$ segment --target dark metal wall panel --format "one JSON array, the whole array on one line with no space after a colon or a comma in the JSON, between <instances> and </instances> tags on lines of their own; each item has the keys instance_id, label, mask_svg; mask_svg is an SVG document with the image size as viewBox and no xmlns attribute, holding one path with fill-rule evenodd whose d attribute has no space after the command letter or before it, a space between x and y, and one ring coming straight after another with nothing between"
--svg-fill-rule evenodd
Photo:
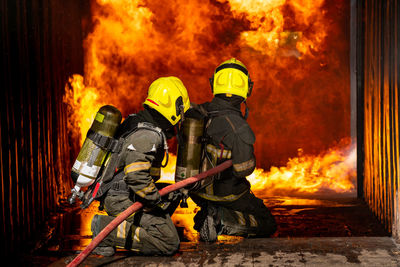
<instances>
[{"instance_id":1,"label":"dark metal wall panel","mask_svg":"<svg viewBox=\"0 0 400 267\"><path fill-rule=\"evenodd\" d=\"M83 58L81 20L82 5L80 1L46 0L31 1L26 0L1 1L0 8L1 37L0 44L2 50L0 82L2 87L0 101L0 141L1 182L0 187L1 203L0 207L1 243L0 251L7 254L24 248L40 229L51 212L56 210L61 200L66 198L70 191L71 183L69 176L71 163L71 145L68 138L67 129L66 106L62 102L66 81L71 74L83 72Z\"/></svg>"},{"instance_id":2,"label":"dark metal wall panel","mask_svg":"<svg viewBox=\"0 0 400 267\"><path fill-rule=\"evenodd\" d=\"M400 170L399 159L399 113L400 91L399 68L400 60L399 56L400 10L399 1L395 0L382 1L378 0L366 0L364 10L364 120L364 197L371 209L393 235L399 237L399 229L400 225L399 216L399 174Z\"/></svg>"},{"instance_id":3,"label":"dark metal wall panel","mask_svg":"<svg viewBox=\"0 0 400 267\"><path fill-rule=\"evenodd\" d=\"M350 58L351 80L351 95L352 117L352 125L351 123L352 131L352 140L356 140L357 150L357 198L364 198L363 186L364 182L364 104L364 79L363 75L364 71L364 25L363 21L364 15L364 1L356 0L350 0L351 13L350 34L350 41L351 53Z\"/></svg>"}]
</instances>

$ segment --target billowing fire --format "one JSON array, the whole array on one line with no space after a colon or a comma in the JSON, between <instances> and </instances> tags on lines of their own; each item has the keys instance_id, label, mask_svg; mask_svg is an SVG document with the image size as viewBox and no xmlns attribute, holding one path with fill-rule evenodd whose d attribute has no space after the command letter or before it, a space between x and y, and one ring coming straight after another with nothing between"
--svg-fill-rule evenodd
<instances>
[{"instance_id":1,"label":"billowing fire","mask_svg":"<svg viewBox=\"0 0 400 267\"><path fill-rule=\"evenodd\" d=\"M311 198L322 196L343 194L350 195L355 192L356 172L356 148L350 144L350 140L343 140L343 142L336 147L323 152L316 156L312 155L302 155L302 150L299 148L299 156L294 158L289 159L287 165L282 167L273 167L268 171L258 168L247 178L251 184L251 189L256 196L264 199L273 196L297 196ZM198 208L194 202L189 199L188 204L189 208L178 208L172 218L177 226L184 227L185 236L190 240L197 240L198 236L193 229L194 224L193 219ZM162 176L162 181L173 183L174 179L176 161L176 157L171 157L169 164L163 169Z\"/></svg>"},{"instance_id":2,"label":"billowing fire","mask_svg":"<svg viewBox=\"0 0 400 267\"><path fill-rule=\"evenodd\" d=\"M111 104L120 109L124 117L139 110L151 82L161 76L173 75L179 77L187 88L192 102L200 103L211 100L212 95L207 81L217 65L227 59L235 57L245 63L255 84L252 95L247 101L250 108L249 122L256 135L255 153L257 158L257 170L248 178L252 184L252 189L258 196L287 195L303 195L308 196L330 192L354 192L355 166L355 156L349 140L350 128L350 110L348 24L349 12L348 1L300 0L172 0L160 5L158 1L134 0L92 0L92 31L85 40L85 70L84 77L74 74L66 88L65 102L70 106L70 128L73 138L80 138L81 144L97 110L104 104ZM169 165L163 173L173 181L173 165ZM181 215L188 211L178 210L174 221L182 224ZM191 228L185 223L185 229Z\"/></svg>"}]
</instances>

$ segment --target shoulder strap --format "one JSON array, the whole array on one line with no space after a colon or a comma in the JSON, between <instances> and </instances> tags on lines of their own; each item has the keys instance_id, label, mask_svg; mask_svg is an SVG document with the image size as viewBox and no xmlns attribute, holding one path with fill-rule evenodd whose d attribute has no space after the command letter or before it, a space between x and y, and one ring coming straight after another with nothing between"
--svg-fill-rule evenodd
<instances>
[{"instance_id":1,"label":"shoulder strap","mask_svg":"<svg viewBox=\"0 0 400 267\"><path fill-rule=\"evenodd\" d=\"M153 131L159 134L162 140L164 148L167 152L168 154L168 146L166 137L164 133L161 128L157 127L152 124L148 122L139 122L135 131L141 129L145 129Z\"/></svg>"},{"instance_id":2,"label":"shoulder strap","mask_svg":"<svg viewBox=\"0 0 400 267\"><path fill-rule=\"evenodd\" d=\"M203 117L208 117L208 112L204 106L202 105L197 104L195 103L191 103L191 108L195 110Z\"/></svg>"},{"instance_id":3,"label":"shoulder strap","mask_svg":"<svg viewBox=\"0 0 400 267\"><path fill-rule=\"evenodd\" d=\"M118 175L115 175L115 170L118 166L121 159L122 151L122 146L124 142L126 137L141 129L151 130L159 134L162 140L164 149L166 150L167 158L166 162L163 167L167 165L169 157L167 140L164 133L161 128L157 127L152 124L148 122L139 122L135 126L131 125L129 131L125 131L118 140L118 142L115 146L117 149L114 150L110 156L109 161L99 182L101 182L101 185L96 195L96 198L99 198L107 192L115 181L118 181Z\"/></svg>"},{"instance_id":4,"label":"shoulder strap","mask_svg":"<svg viewBox=\"0 0 400 267\"><path fill-rule=\"evenodd\" d=\"M238 116L243 117L242 113L240 111L232 110L219 110L215 111L210 111L208 112L208 116L214 118L212 117L217 117L222 116L235 114L236 115L240 115Z\"/></svg>"}]
</instances>

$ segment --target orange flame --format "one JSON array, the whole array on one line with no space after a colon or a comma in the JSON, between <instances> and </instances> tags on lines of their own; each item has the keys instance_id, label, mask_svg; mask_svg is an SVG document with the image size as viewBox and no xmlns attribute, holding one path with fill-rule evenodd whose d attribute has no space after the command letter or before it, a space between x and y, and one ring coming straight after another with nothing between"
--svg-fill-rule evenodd
<instances>
[{"instance_id":1,"label":"orange flame","mask_svg":"<svg viewBox=\"0 0 400 267\"><path fill-rule=\"evenodd\" d=\"M302 155L302 150L299 148L299 156L295 158L290 159L285 167L273 167L268 171L258 168L247 178L251 184L251 189L256 196L262 198L266 198L276 196L298 196L312 198L323 196L325 198L330 195L337 196L337 194L346 194L346 196L354 196L356 179L356 148L354 144L350 144L350 140L346 139L336 147L322 153L316 156L310 155ZM185 237L192 241L198 240L198 235L193 228L194 224L193 220L194 216L198 209L195 203L189 199L188 204L189 208L178 208L172 218L177 226L184 227L184 231ZM176 157L172 156L168 164L162 171L162 182L174 183L174 178L176 161Z\"/></svg>"},{"instance_id":2,"label":"orange flame","mask_svg":"<svg viewBox=\"0 0 400 267\"><path fill-rule=\"evenodd\" d=\"M151 82L161 76L173 75L181 78L188 90L192 102L200 103L211 100L212 95L208 83L208 79L217 65L230 57L236 57L245 63L255 84L252 95L247 101L252 112L248 120L257 136L256 153L260 167L267 168L285 163L289 157L295 157L300 146L308 153L318 153L329 148L334 143L350 134L350 101L347 33L344 29L348 22L348 8L345 0L326 2L322 0L249 0L245 1L231 0L200 1L196 0L176 0L162 6L154 1L92 0L93 30L84 41L85 52L85 83L88 88L96 88L98 99L114 105L126 116L139 110Z\"/></svg>"},{"instance_id":3,"label":"orange flame","mask_svg":"<svg viewBox=\"0 0 400 267\"><path fill-rule=\"evenodd\" d=\"M356 148L354 144L352 146L349 141L345 141L338 147L332 148L316 156L310 155L302 155L302 150L299 148L299 156L295 158L290 158L285 167L273 167L267 172L261 169L257 168L248 178L252 186L253 192L261 197L274 196L300 196L313 197L331 194L340 194L344 193L351 194L355 194L356 172Z\"/></svg>"},{"instance_id":4,"label":"orange flame","mask_svg":"<svg viewBox=\"0 0 400 267\"><path fill-rule=\"evenodd\" d=\"M229 1L234 16L239 18L243 16L250 21L250 29L241 33L240 38L244 45L247 45L260 52L269 56L280 55L278 50L286 47L293 50L290 52L286 51L286 55L291 55L299 57L303 54L310 54L310 50L318 50L326 36L326 28L322 27L323 21L323 16L319 16L323 0L314 1L314 0L293 1L279 0L270 0L270 1L256 0L246 1L233 0ZM291 32L285 31L286 22L284 10L291 8L294 13L294 18L297 22L297 28L308 28L319 29L313 33L303 36L302 32Z\"/></svg>"},{"instance_id":5,"label":"orange flame","mask_svg":"<svg viewBox=\"0 0 400 267\"><path fill-rule=\"evenodd\" d=\"M84 79L81 75L75 74L70 78L68 83L65 88L65 93L63 101L69 105L70 112L69 113L69 129L73 134L78 137L81 145L82 145L88 131L93 121L96 114L100 107L106 104L105 99L99 99L98 93L96 88L92 87L88 87L84 85Z\"/></svg>"},{"instance_id":6,"label":"orange flame","mask_svg":"<svg viewBox=\"0 0 400 267\"><path fill-rule=\"evenodd\" d=\"M354 193L355 166L353 149L348 138L350 132L349 47L347 27L349 16L348 2L344 0L331 1L317 0L218 0L209 1L189 0L172 0L161 6L157 1L135 0L92 0L92 31L84 40L85 56L84 77L74 74L66 88L65 102L69 105L70 131L73 138L80 139L81 144L96 112L103 104L111 104L120 109L124 117L139 110L151 82L161 76L173 75L180 77L187 88L192 102L200 103L211 100L212 96L208 83L208 79L217 65L230 57L236 57L245 63L255 84L252 96L247 99L251 112L248 120L256 136L255 152L258 167L249 178L253 191L260 196L285 195L302 195L311 196L328 192L345 193ZM192 222L185 220L194 214L195 208L192 204L190 212L179 210L174 215L174 221L186 229L186 234L192 241L196 238L192 231ZM164 176L173 181L174 165L169 165L164 171ZM337 146L332 145L341 140L345 140Z\"/></svg>"}]
</instances>

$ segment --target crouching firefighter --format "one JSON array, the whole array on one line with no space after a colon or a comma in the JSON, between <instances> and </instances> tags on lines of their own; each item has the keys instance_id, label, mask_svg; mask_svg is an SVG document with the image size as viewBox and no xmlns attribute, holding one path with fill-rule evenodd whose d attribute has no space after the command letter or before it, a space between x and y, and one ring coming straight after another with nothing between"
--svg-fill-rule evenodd
<instances>
[{"instance_id":1,"label":"crouching firefighter","mask_svg":"<svg viewBox=\"0 0 400 267\"><path fill-rule=\"evenodd\" d=\"M233 166L220 173L203 181L190 191L190 196L201 208L194 218L195 224L194 228L199 232L202 240L209 242L216 241L219 234L249 237L268 237L276 231L276 223L270 212L261 199L254 196L250 190L250 184L245 177L252 173L256 165L253 147L255 140L254 133L246 121L248 109L246 104L246 112L243 117L241 110L241 103L245 103L246 99L251 94L253 83L250 78L248 71L243 63L235 59L231 59L224 62L217 67L210 81L211 86L214 97L211 101L191 108L187 114L187 118L192 117L204 121L203 159L200 167L202 171L209 169L229 159L232 160Z\"/></svg>"},{"instance_id":2,"label":"crouching firefighter","mask_svg":"<svg viewBox=\"0 0 400 267\"><path fill-rule=\"evenodd\" d=\"M117 129L114 139L118 141L116 152L112 154L105 168L102 182L96 196L100 201L108 215L95 215L92 220L91 227L93 238L117 216L137 201L141 202L144 206L143 210L133 214L108 235L92 253L111 257L115 252L115 248L122 248L137 252L144 255L171 255L178 250L180 242L178 234L170 216L179 203L180 199L179 193L172 193L161 199L156 182L160 177L160 167L164 167L168 160L168 151L167 138L172 137L173 127L183 118L183 114L189 109L190 103L187 91L181 80L175 77L163 77L156 80L150 85L147 97L143 104L144 110L128 116ZM163 155L167 155L165 160Z\"/></svg>"}]
</instances>

